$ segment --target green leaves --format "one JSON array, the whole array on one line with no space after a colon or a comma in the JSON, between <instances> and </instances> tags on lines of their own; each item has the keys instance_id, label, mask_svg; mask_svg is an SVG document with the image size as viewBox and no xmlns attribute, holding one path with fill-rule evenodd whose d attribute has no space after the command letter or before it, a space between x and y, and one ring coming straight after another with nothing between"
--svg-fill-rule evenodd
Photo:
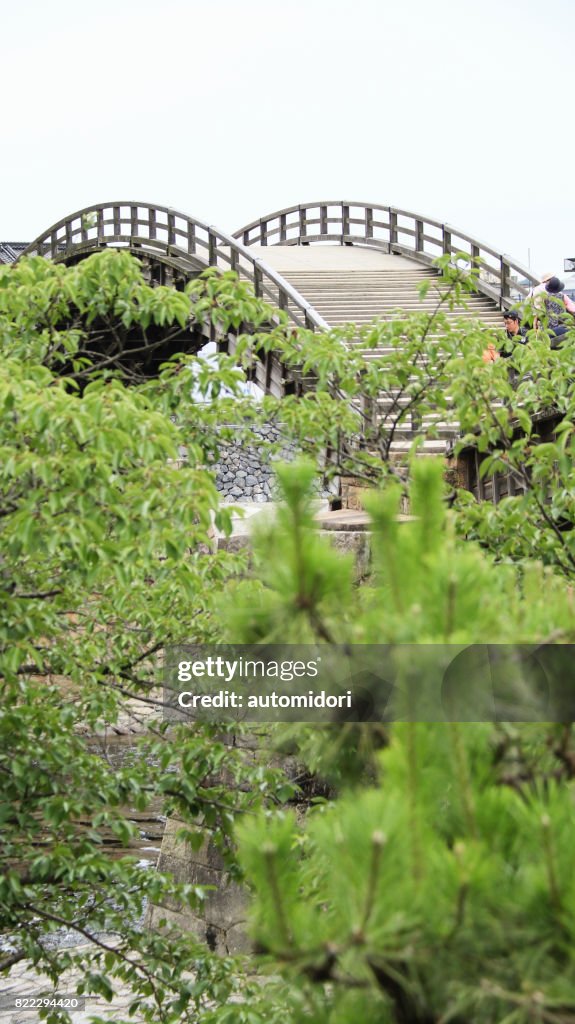
<instances>
[{"instance_id":1,"label":"green leaves","mask_svg":"<svg viewBox=\"0 0 575 1024\"><path fill-rule=\"evenodd\" d=\"M298 642L331 641L334 620L342 629L341 609L348 606L352 590L352 559L335 552L328 542L318 540L314 517L315 471L312 463L300 461L290 465L277 466L278 479L284 504L278 509L275 521L264 522L254 533L254 558L257 574L266 589L250 581L233 588L222 600L221 611L231 637L244 636L244 642Z\"/></svg>"},{"instance_id":2,"label":"green leaves","mask_svg":"<svg viewBox=\"0 0 575 1024\"><path fill-rule=\"evenodd\" d=\"M240 855L255 889L252 928L255 939L291 988L297 986L325 1013L349 1022L359 1007L354 994L359 987L364 994L366 1019L397 1020L399 1012L408 1014L404 1019L457 1019L470 1013L483 1024L503 1018L513 1005L523 1007L516 1019L524 1024L530 1020L530 993L538 992L541 1005L573 1004L575 983L571 962L564 957L573 940L572 922L562 914L573 899L573 878L567 867L573 832L573 817L568 790L555 787L531 799L501 785L493 759L489 728L481 726L408 725L396 727L389 747L382 755L384 774L381 786L343 796L307 822L305 843L299 843L295 821L290 815L245 822L240 831ZM410 805L416 808L422 872L415 878L409 870L411 835L416 823ZM419 771L414 778L410 766L414 743ZM473 774L461 779L462 768L473 764ZM473 808L472 818L465 813L466 802ZM557 962L563 962L560 983Z\"/></svg>"},{"instance_id":3,"label":"green leaves","mask_svg":"<svg viewBox=\"0 0 575 1024\"><path fill-rule=\"evenodd\" d=\"M170 736L161 721L161 649L165 644L218 638L222 627L214 611L219 593L246 560L212 550L211 521L230 529L230 512L222 509L208 464L219 446L217 424L228 417L216 403L197 403L191 398L193 376L175 358L152 383L128 386L79 354L106 322L124 345L123 328L144 336L148 328L185 330L194 317L189 294L144 285L140 264L126 254L108 252L68 269L37 259L0 272L0 332L4 346L0 383L0 584L3 612L0 628L0 877L0 938L16 942L22 955L48 971L55 982L70 962L71 953L45 942L47 933L77 927L85 944L91 936L115 935L112 950L88 944L75 956L86 990L109 998L119 982L142 998L142 1020L196 1019L199 1006L216 993L228 997L230 965L211 965L211 957L177 932L145 934L140 923L146 902L199 903L203 888L183 886L138 864L139 815L177 814L192 833L209 821L230 872L237 872L230 840L236 813L270 798L284 785L283 773L246 764L241 752L217 741L213 727L179 728ZM198 363L202 386L212 397L219 386L235 393L245 375L224 355L208 366ZM117 731L143 733L125 748L122 761L107 739ZM186 998L184 974L198 957L199 994ZM225 769L237 782L237 792L212 780ZM233 316L234 286L226 281L227 316ZM141 721L150 710L156 714L149 734ZM63 368L78 374L81 385L59 375ZM179 461L183 440L189 459Z\"/></svg>"},{"instance_id":4,"label":"green leaves","mask_svg":"<svg viewBox=\"0 0 575 1024\"><path fill-rule=\"evenodd\" d=\"M496 472L511 476L516 490L525 491L523 497L507 498L494 508L459 504L458 527L463 535L478 537L495 552L518 559L540 558L570 579L575 572L570 530L575 518L572 441L575 410L570 383L575 372L575 351L572 340L567 337L560 352L551 350L547 339L542 333L530 332L527 344L515 346L511 357L493 364L488 374L469 363L464 364L453 386L463 428L469 431L464 441L490 456L482 462L481 475L486 479Z\"/></svg>"},{"instance_id":5,"label":"green leaves","mask_svg":"<svg viewBox=\"0 0 575 1024\"><path fill-rule=\"evenodd\" d=\"M161 721L161 648L168 643L294 641L315 643L500 643L573 637L571 595L559 573L571 576L575 565L573 451L575 355L569 340L559 354L534 341L487 367L482 358L486 332L470 319L455 323L442 312L464 301L471 280L446 256L436 312L318 334L296 330L234 275L209 271L179 291L145 284L138 261L111 250L68 268L37 259L0 271L0 592L2 597L0 743L0 935L56 980L74 962L88 991L109 999L118 985L130 988L141 1020L238 1024L471 1019L483 1024L511 1016L527 1024L538 1005L562 1014L573 1002L572 810L568 783L574 768L570 737L548 727L345 726L281 731L275 738L302 764L299 780L320 769L307 821L278 806L303 796L266 749L257 756L230 725L170 725ZM255 897L251 926L274 977L264 986L250 982L229 958L218 960L181 930L141 931L144 903L173 907L209 904L206 889L141 867L133 855L142 813L173 817L174 841L200 858L207 828L229 878L239 881L245 871ZM253 428L272 421L310 457L277 469L284 502L254 536L253 560L213 551L212 524L230 533L231 510L220 507L211 467L222 439L262 445ZM417 422L433 437L450 416L458 416L468 439L485 452L484 475L505 467L530 484L529 493L486 508L467 500L448 511L441 463L415 457L398 467L393 442ZM371 484L371 578L358 587L351 556L342 557L315 529L318 468L327 476L350 475ZM242 396L245 380L272 351L302 394L253 402ZM222 338L235 331L235 352L206 358L194 354L212 324ZM69 953L45 939L63 927L102 943ZM111 730L140 729L143 716L151 723L114 758L107 742ZM556 436L536 445L543 410L554 403L562 418ZM156 360L131 370L120 356L140 348Z\"/></svg>"}]
</instances>

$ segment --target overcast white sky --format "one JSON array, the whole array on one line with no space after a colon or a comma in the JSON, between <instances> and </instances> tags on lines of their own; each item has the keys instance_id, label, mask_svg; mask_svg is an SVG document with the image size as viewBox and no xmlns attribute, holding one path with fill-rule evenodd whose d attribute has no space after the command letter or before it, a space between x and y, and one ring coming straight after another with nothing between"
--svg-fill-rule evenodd
<instances>
[{"instance_id":1,"label":"overcast white sky","mask_svg":"<svg viewBox=\"0 0 575 1024\"><path fill-rule=\"evenodd\" d=\"M532 270L562 269L564 256L575 256L573 169L575 150L575 101L574 94L575 12L569 0L478 0L97 0L96 4L69 0L3 0L0 48L3 88L0 211L0 240L30 240L63 216L94 202L137 199L171 206L232 231L248 221L287 205L318 199L358 199L400 206L453 224L526 263L530 247Z\"/></svg>"}]
</instances>

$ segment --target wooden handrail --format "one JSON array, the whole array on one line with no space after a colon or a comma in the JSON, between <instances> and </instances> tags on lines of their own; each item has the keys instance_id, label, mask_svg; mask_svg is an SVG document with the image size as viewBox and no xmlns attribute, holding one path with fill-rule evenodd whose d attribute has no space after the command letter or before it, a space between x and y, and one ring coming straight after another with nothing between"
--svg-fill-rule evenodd
<instances>
[{"instance_id":1,"label":"wooden handrail","mask_svg":"<svg viewBox=\"0 0 575 1024\"><path fill-rule=\"evenodd\" d=\"M65 260L109 245L123 247L168 263L185 274L196 273L206 266L233 269L243 278L250 281L259 295L287 312L294 324L317 330L327 329L327 324L310 303L280 274L265 261L252 255L249 246L274 244L289 245L330 240L346 244L364 245L407 256L429 266L437 255L462 252L474 265L480 262L482 270L477 287L504 308L513 304L512 293L524 296L537 281L527 268L483 242L453 226L400 208L349 200L339 201L327 200L287 207L252 222L232 235L171 208L129 200L92 205L76 212L53 225L28 246L22 255L38 254L57 260ZM518 284L517 276L523 278L528 284Z\"/></svg>"},{"instance_id":2,"label":"wooden handrail","mask_svg":"<svg viewBox=\"0 0 575 1024\"><path fill-rule=\"evenodd\" d=\"M512 291L524 297L537 280L524 265L455 227L410 211L375 203L347 200L323 200L284 208L250 223L234 233L234 238L240 239L245 247L255 244L266 245L278 235L278 245L306 244L330 240L379 248L388 253L402 254L429 266L438 255L463 253L473 265L481 265L481 272L477 287L505 309L513 304ZM525 280L528 284L519 284L518 277Z\"/></svg>"},{"instance_id":3,"label":"wooden handrail","mask_svg":"<svg viewBox=\"0 0 575 1024\"><path fill-rule=\"evenodd\" d=\"M241 242L217 228L171 208L135 201L124 200L88 206L58 221L32 242L18 257L38 255L60 262L110 246L129 249L140 255L149 255L172 266L186 275L192 275L209 266L235 270L242 279L249 280L258 295L286 312L295 325L323 331L328 325L309 302L286 280L263 260L253 255Z\"/></svg>"}]
</instances>

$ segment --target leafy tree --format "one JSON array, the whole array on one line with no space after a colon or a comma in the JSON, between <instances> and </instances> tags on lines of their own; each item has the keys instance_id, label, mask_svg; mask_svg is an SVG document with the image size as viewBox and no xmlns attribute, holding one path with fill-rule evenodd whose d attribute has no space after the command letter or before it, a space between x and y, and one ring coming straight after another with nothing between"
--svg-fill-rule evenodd
<instances>
[{"instance_id":1,"label":"leafy tree","mask_svg":"<svg viewBox=\"0 0 575 1024\"><path fill-rule=\"evenodd\" d=\"M227 357L169 362L159 379L128 386L135 378L116 333L128 324L133 352L146 346L151 323L181 334L183 325L201 323L206 308L231 323L245 297L234 279L216 283L222 304L209 296L216 282L210 276L184 294L146 286L137 262L123 254L107 253L68 269L37 259L0 272L0 331L4 345L0 381L0 582L3 612L0 639L1 710L0 715L0 933L3 937L0 971L26 957L56 980L71 962L83 967L86 990L109 997L116 978L150 1001L145 1020L194 1019L200 1001L230 991L229 964L205 957L186 936L146 934L139 925L145 903L170 896L197 905L205 893L143 869L131 855L112 859L103 852L107 835L125 846L139 834L129 809L176 813L193 829L209 823L226 851L235 813L274 794L278 775L262 762L249 768L221 732L208 727L166 729L160 722L146 729L121 766L110 759L106 737L123 715L141 719L145 709L158 707L159 651L166 643L215 639L221 635L213 601L243 559L212 551L211 524L229 529L229 513L220 508L209 462L217 448L218 403L191 403L192 385L210 394L224 387L233 394L245 377ZM87 953L59 948L50 936L65 927L93 941ZM213 781L223 764L239 788L231 790ZM196 987L185 984L182 975L200 957ZM187 460L180 462L181 419L185 419ZM173 412L181 403L187 414L174 423ZM268 311L259 303L253 319Z\"/></svg>"},{"instance_id":2,"label":"leafy tree","mask_svg":"<svg viewBox=\"0 0 575 1024\"><path fill-rule=\"evenodd\" d=\"M285 1020L342 1023L358 1019L399 1024L544 1020L564 1024L575 1019L575 945L571 914L575 891L571 867L574 827L572 784L575 768L570 726L411 722L393 725L379 739L370 725L348 727L346 733L300 727L289 734L308 764L332 777L339 796L319 803L303 825L285 810L244 820L239 829L241 860L253 890L252 928L262 971L270 971L277 981L263 989L258 1011L264 1021L268 1003L284 1006ZM287 506L282 534L266 533L257 546L264 570L263 587L244 580L234 594L235 624L246 641L273 638L291 622L294 636L324 640L327 631L351 643L538 643L560 633L570 641L574 632L568 587L538 562L520 567L500 563L472 542L461 543L441 501L442 467L424 459L413 468L413 522L397 523L400 488L395 484L370 500L376 580L355 598L329 570L331 555L313 534L305 471L283 470ZM243 1021L240 1010L229 1008L218 1021ZM296 539L304 531L305 560L299 559Z\"/></svg>"},{"instance_id":3,"label":"leafy tree","mask_svg":"<svg viewBox=\"0 0 575 1024\"><path fill-rule=\"evenodd\" d=\"M437 311L363 329L359 341L381 352L366 366L361 350L349 350L352 327L319 335L297 331L232 275L208 273L179 292L146 285L137 262L124 253L107 252L67 268L36 259L0 271L0 331L4 357L0 372L0 585L4 610L0 639L2 706L0 713L0 936L0 972L26 957L56 981L71 962L83 968L86 990L110 997L118 980L132 988L135 1010L143 1020L295 1021L344 1021L561 1020L573 1019L569 785L575 765L566 727L418 726L280 730L307 767L328 777L335 795L297 826L289 813L273 811L291 790L265 757L250 765L225 735L232 726L148 726L123 766L110 763L104 733L124 716L158 705L158 652L169 643L281 640L361 643L532 642L571 637L569 537L555 528L571 515L570 426L553 452L539 453L513 434L515 418L528 434L543 403L558 399L570 423L569 341L560 357L535 343L508 362L534 379L513 390L501 360L486 368L480 357L486 338L479 324L444 319L443 308L462 302L473 281L445 261ZM209 469L222 438L254 439L253 427L275 419L329 476L349 472L382 489L370 502L374 540L374 579L358 592L350 563L319 542L313 528L312 469L299 465L281 476L286 501L275 528L261 537L251 571L242 558L212 551L211 524L230 529ZM208 823L236 877L243 871L254 886L254 933L276 980L260 986L239 963L216 959L187 935L140 930L144 901L201 903L206 894L144 869L128 856L111 859L101 852L107 829L127 846L135 831L129 811L153 805L180 817L191 844ZM447 516L436 468L397 469L392 441L413 416L433 435L436 423L454 409L485 451L505 439L505 458L522 458L534 494L491 511L461 504ZM271 348L294 378L314 385L302 395L253 403L240 394L247 373ZM236 331L235 352L209 361L197 354L209 324L223 337ZM61 949L52 939L65 926L92 940L88 950ZM408 492L418 520L408 525L395 522L400 500ZM239 865L234 848L237 815L242 816ZM222 768L235 787L216 782Z\"/></svg>"},{"instance_id":4,"label":"leafy tree","mask_svg":"<svg viewBox=\"0 0 575 1024\"><path fill-rule=\"evenodd\" d=\"M480 352L485 345L485 328L471 317L453 315L466 310L466 299L477 283L478 269L461 268L458 259L454 265L447 256L436 261L441 274L436 284L428 280L419 288L422 299L434 288L437 302L431 313L405 313L399 310L397 316L389 320L376 320L361 327L351 324L318 334L307 331L291 331L282 320L275 327L253 337L252 344L256 351L274 351L302 385L309 384L303 394L285 396L279 404L268 398L263 404L269 418L277 417L290 435L296 437L301 449L321 464L328 479L349 474L373 487L390 475L407 476L392 446L406 432L418 431L420 436L436 437L440 423L457 415L449 388L453 363L464 349Z\"/></svg>"},{"instance_id":5,"label":"leafy tree","mask_svg":"<svg viewBox=\"0 0 575 1024\"><path fill-rule=\"evenodd\" d=\"M460 530L479 539L502 557L523 558L541 558L571 579L575 572L575 535L572 528L575 522L575 478L573 468L575 417L573 382L575 378L575 334L571 332L563 338L561 349L552 349L546 332L530 331L528 344L515 346L509 357L484 366L476 354L469 353L453 367L454 396L464 436L459 445L470 444L488 456L482 461L481 472L485 476L498 472L512 475L519 493L496 506L478 505L460 494ZM554 438L538 443L541 425L553 413L558 419Z\"/></svg>"}]
</instances>

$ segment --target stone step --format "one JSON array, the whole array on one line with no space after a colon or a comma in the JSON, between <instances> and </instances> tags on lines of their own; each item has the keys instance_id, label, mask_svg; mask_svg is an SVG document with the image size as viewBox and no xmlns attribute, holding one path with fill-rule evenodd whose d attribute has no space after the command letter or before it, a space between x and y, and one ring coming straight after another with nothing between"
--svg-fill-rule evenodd
<instances>
[{"instance_id":1,"label":"stone step","mask_svg":"<svg viewBox=\"0 0 575 1024\"><path fill-rule=\"evenodd\" d=\"M387 256L378 263L378 254L369 254L370 266L353 268L353 260L358 254L351 251L329 252L310 246L299 252L282 253L278 246L260 250L263 259L269 258L278 270L317 311L330 326L337 327L352 324L365 327L377 318L388 322L415 313L431 315L437 310L437 297L444 284L435 268L420 266L409 267L406 261L394 263L394 257ZM431 413L422 418L421 423L415 420L416 430L408 412L391 446L392 457L400 459L406 455L415 436L431 431L437 436L423 439L418 456L445 456L449 445L460 432L457 423L452 421L449 410L439 410L436 415ZM465 296L465 304L452 310L441 310L451 324L458 322L470 326L478 320L492 336L497 328L503 333L501 310L488 296L479 293ZM379 423L408 406L410 396L398 397L394 408L394 393L381 396L376 405L375 414ZM348 342L350 348L360 347L363 359L368 363L383 356L393 355L396 347L388 345L365 349L360 338ZM424 282L430 287L425 297L420 298L419 290ZM431 334L430 339L441 340L437 334Z\"/></svg>"},{"instance_id":2,"label":"stone step","mask_svg":"<svg viewBox=\"0 0 575 1024\"><path fill-rule=\"evenodd\" d=\"M326 299L308 292L307 300L313 303L321 302L325 308L330 308L335 312L343 310L353 311L358 308L365 309L373 308L376 314L381 308L391 311L406 310L420 312L435 312L438 307L436 300L421 300L416 296L402 298L395 295L367 295L353 299L348 295L330 299ZM490 305L469 303L465 306L460 306L450 309L440 310L447 315L456 316L464 315L481 317L486 315L499 318L500 323L502 312ZM288 310L298 311L294 304L288 303Z\"/></svg>"}]
</instances>

